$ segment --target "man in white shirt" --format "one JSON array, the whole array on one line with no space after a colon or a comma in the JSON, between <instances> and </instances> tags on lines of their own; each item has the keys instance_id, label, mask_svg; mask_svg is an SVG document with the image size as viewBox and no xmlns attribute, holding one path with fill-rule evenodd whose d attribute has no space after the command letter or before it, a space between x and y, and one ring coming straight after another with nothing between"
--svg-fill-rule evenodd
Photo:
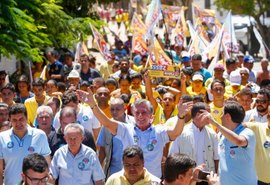
<instances>
[{"instance_id":1,"label":"man in white shirt","mask_svg":"<svg viewBox=\"0 0 270 185\"><path fill-rule=\"evenodd\" d=\"M202 110L206 110L207 106L205 103L199 102L194 104L191 110L192 119L192 123L185 126L183 131L181 135L177 137L177 139L173 142L169 152L169 154L180 153L186 154L194 160L199 165L206 164L205 170L217 172L218 168L218 163L219 159L218 154L218 139L217 135L211 127L205 126L209 123L201 115Z\"/></svg>"}]
</instances>

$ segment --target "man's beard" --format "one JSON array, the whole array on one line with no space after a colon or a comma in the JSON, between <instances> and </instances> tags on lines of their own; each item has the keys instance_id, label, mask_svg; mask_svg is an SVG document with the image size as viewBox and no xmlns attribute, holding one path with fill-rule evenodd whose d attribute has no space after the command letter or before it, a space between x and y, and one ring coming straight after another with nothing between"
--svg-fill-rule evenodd
<instances>
[{"instance_id":1,"label":"man's beard","mask_svg":"<svg viewBox=\"0 0 270 185\"><path fill-rule=\"evenodd\" d=\"M262 109L258 109L258 108L257 106L257 110L259 113L263 113L267 111L268 109L268 107Z\"/></svg>"}]
</instances>

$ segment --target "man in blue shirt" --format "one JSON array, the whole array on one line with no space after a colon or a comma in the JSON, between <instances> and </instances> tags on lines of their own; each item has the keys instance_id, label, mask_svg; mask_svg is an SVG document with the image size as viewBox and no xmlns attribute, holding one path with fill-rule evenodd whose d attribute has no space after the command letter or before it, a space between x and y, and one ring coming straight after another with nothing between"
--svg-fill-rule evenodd
<instances>
[{"instance_id":1,"label":"man in blue shirt","mask_svg":"<svg viewBox=\"0 0 270 185\"><path fill-rule=\"evenodd\" d=\"M256 141L254 133L250 129L246 128L241 124L245 116L245 112L242 106L238 102L232 101L227 101L224 106L223 113L221 117L222 125L219 125L211 116L211 114L206 111L203 111L204 116L208 116L208 122L214 125L217 129L222 135L219 144L219 150L220 164L219 168L220 182L221 185L227 185L231 184L236 185L257 185L257 179L255 167L255 149Z\"/></svg>"},{"instance_id":2,"label":"man in blue shirt","mask_svg":"<svg viewBox=\"0 0 270 185\"><path fill-rule=\"evenodd\" d=\"M42 131L38 129L32 128L27 124L27 115L25 106L22 104L16 104L11 106L9 114L11 124L12 128L8 130L1 133L0 136L0 184L3 184L3 171L4 173L5 180L4 184L8 185L12 185L17 184L22 180L21 175L21 169L23 162L24 157L32 153L37 153L43 155L46 159L49 165L50 163L50 153L51 153L47 139L46 134ZM4 163L5 165L5 171L4 168Z\"/></svg>"},{"instance_id":3,"label":"man in blue shirt","mask_svg":"<svg viewBox=\"0 0 270 185\"><path fill-rule=\"evenodd\" d=\"M154 175L160 178L161 176L161 162L163 151L164 146L170 141L175 140L178 135L180 135L183 129L185 116L189 111L193 104L192 102L182 103L182 101L179 102L178 107L179 112L178 114L178 118L174 126L168 128L165 126L152 126L153 116L153 108L150 102L146 100L142 99L137 100L133 103L132 107L132 111L135 118L136 124L127 124L119 122L114 120L110 120L99 108L96 103L94 99L92 91L91 92L90 88L88 92L82 91L78 91L79 96L83 102L88 103L93 111L94 114L97 118L112 134L117 136L122 141L124 150L128 145L137 145L141 147L144 153L145 161L145 166L148 171Z\"/></svg>"}]
</instances>

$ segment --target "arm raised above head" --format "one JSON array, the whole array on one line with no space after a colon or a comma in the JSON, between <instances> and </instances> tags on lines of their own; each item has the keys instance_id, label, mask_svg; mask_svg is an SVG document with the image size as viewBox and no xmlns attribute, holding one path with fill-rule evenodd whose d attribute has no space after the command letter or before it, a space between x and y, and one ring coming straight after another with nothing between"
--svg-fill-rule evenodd
<instances>
[{"instance_id":1,"label":"arm raised above head","mask_svg":"<svg viewBox=\"0 0 270 185\"><path fill-rule=\"evenodd\" d=\"M105 115L103 111L99 108L94 99L94 96L90 88L88 88L88 92L86 92L81 90L77 90L76 93L77 93L79 98L81 101L82 102L88 104L92 110L94 114L101 124L105 127L114 135L116 135L118 126L118 122L110 119Z\"/></svg>"}]
</instances>

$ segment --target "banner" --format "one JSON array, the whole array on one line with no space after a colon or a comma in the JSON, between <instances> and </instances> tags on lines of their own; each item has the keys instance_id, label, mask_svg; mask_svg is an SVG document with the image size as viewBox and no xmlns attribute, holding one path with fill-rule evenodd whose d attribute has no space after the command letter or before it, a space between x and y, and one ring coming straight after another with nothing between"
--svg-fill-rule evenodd
<instances>
[{"instance_id":1,"label":"banner","mask_svg":"<svg viewBox=\"0 0 270 185\"><path fill-rule=\"evenodd\" d=\"M164 17L165 22L167 23L170 28L175 28L176 24L180 17L180 13L182 8L178 6L172 6L166 5L162 5L162 9Z\"/></svg>"},{"instance_id":2,"label":"banner","mask_svg":"<svg viewBox=\"0 0 270 185\"><path fill-rule=\"evenodd\" d=\"M82 41L81 40L78 44L77 42L75 55L74 60L75 64L76 63L80 61L80 56L84 54L89 55L89 53L85 43Z\"/></svg>"},{"instance_id":3,"label":"banner","mask_svg":"<svg viewBox=\"0 0 270 185\"><path fill-rule=\"evenodd\" d=\"M213 10L202 9L196 5L197 4L192 3L193 11L193 21L196 28L197 31L198 29L201 38L205 40L210 43L215 37L219 31L221 27L221 25L215 15L215 11Z\"/></svg>"},{"instance_id":4,"label":"banner","mask_svg":"<svg viewBox=\"0 0 270 185\"><path fill-rule=\"evenodd\" d=\"M99 50L105 59L106 60L110 60L111 58L111 54L107 46L107 43L106 43L104 38L103 37L98 31L97 29L90 24L91 29L94 37L97 43L98 47Z\"/></svg>"},{"instance_id":5,"label":"banner","mask_svg":"<svg viewBox=\"0 0 270 185\"><path fill-rule=\"evenodd\" d=\"M132 53L134 53L142 55L142 56L147 54L148 52L148 48L145 42L141 36L139 35L135 35L137 34L133 35L132 46Z\"/></svg>"},{"instance_id":6,"label":"banner","mask_svg":"<svg viewBox=\"0 0 270 185\"><path fill-rule=\"evenodd\" d=\"M157 39L155 37L153 43L150 44L149 49L149 53L150 57L149 58L149 62L150 66L154 64L159 65L172 65L172 60L169 58L160 45Z\"/></svg>"},{"instance_id":7,"label":"banner","mask_svg":"<svg viewBox=\"0 0 270 185\"><path fill-rule=\"evenodd\" d=\"M222 41L227 49L228 53L238 53L239 51L239 45L236 38L235 33L234 27L232 21L231 12L230 10L223 24L224 28L224 33Z\"/></svg>"},{"instance_id":8,"label":"banner","mask_svg":"<svg viewBox=\"0 0 270 185\"><path fill-rule=\"evenodd\" d=\"M172 33L174 40L175 38L175 43L179 45L184 46L185 40L185 38L189 36L189 32L187 26L184 15L184 12L186 8L183 5L180 10L179 17L176 24L175 29L173 31L173 35Z\"/></svg>"},{"instance_id":9,"label":"banner","mask_svg":"<svg viewBox=\"0 0 270 185\"><path fill-rule=\"evenodd\" d=\"M154 37L154 27L157 23L159 19L160 13L161 15L161 5L160 0L152 0L149 6L145 21L146 31L147 29L146 37L149 39Z\"/></svg>"},{"instance_id":10,"label":"banner","mask_svg":"<svg viewBox=\"0 0 270 185\"><path fill-rule=\"evenodd\" d=\"M149 74L151 77L155 77L172 78L178 78L178 79L180 78L180 74L181 70L180 71L180 66L174 65L160 65L154 64L150 66L149 70Z\"/></svg>"},{"instance_id":11,"label":"banner","mask_svg":"<svg viewBox=\"0 0 270 185\"><path fill-rule=\"evenodd\" d=\"M133 32L133 35L143 35L143 37L146 33L146 27L142 20L141 19L136 12L134 12L130 26L131 32Z\"/></svg>"}]
</instances>

